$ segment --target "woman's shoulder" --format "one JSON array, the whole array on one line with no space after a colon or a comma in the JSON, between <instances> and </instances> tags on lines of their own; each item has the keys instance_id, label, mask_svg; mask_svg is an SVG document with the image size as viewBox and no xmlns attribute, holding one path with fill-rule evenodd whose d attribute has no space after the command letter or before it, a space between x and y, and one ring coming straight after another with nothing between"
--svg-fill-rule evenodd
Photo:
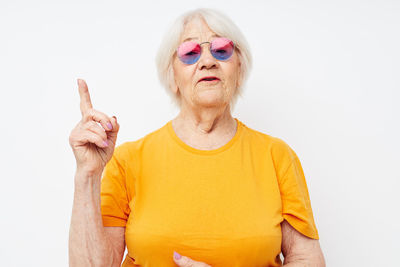
<instances>
[{"instance_id":1,"label":"woman's shoulder","mask_svg":"<svg viewBox=\"0 0 400 267\"><path fill-rule=\"evenodd\" d=\"M271 155L275 162L290 162L294 160L297 156L295 152L285 139L285 138L280 137L249 127L242 122L244 128L245 138L250 141L251 146L258 148L256 149L261 149L265 152Z\"/></svg>"},{"instance_id":2,"label":"woman's shoulder","mask_svg":"<svg viewBox=\"0 0 400 267\"><path fill-rule=\"evenodd\" d=\"M242 124L244 128L246 137L255 142L261 142L264 147L274 148L279 150L286 149L290 146L288 144L282 137L278 137L269 133L267 133L263 131L257 130L253 128L248 126L242 122Z\"/></svg>"}]
</instances>

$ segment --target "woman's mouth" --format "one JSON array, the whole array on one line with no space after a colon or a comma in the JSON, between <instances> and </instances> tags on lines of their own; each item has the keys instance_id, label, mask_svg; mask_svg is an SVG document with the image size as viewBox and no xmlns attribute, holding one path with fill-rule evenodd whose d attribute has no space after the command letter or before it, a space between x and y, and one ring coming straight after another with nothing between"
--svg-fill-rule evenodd
<instances>
[{"instance_id":1,"label":"woman's mouth","mask_svg":"<svg viewBox=\"0 0 400 267\"><path fill-rule=\"evenodd\" d=\"M208 84L210 84L217 83L221 80L215 79L211 80L203 80L199 82L204 82Z\"/></svg>"},{"instance_id":2,"label":"woman's mouth","mask_svg":"<svg viewBox=\"0 0 400 267\"><path fill-rule=\"evenodd\" d=\"M207 76L209 77L204 77L199 80L199 82L214 83L216 83L220 81L221 80L217 77L213 76Z\"/></svg>"}]
</instances>

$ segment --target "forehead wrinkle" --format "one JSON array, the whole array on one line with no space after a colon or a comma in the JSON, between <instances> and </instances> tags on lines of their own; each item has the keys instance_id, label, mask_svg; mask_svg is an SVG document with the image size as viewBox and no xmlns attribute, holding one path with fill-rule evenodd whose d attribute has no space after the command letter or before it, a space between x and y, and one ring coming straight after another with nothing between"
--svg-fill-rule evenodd
<instances>
[{"instance_id":1,"label":"forehead wrinkle","mask_svg":"<svg viewBox=\"0 0 400 267\"><path fill-rule=\"evenodd\" d=\"M187 37L189 38L185 38L183 41L183 42L192 40L196 39L200 39L197 37ZM221 37L219 35L215 34L214 34L210 37Z\"/></svg>"}]
</instances>

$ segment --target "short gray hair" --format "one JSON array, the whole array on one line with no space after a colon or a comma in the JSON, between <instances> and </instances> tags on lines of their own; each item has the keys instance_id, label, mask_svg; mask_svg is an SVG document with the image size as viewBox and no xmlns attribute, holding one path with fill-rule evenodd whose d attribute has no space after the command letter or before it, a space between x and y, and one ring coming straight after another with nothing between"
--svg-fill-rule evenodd
<instances>
[{"instance_id":1,"label":"short gray hair","mask_svg":"<svg viewBox=\"0 0 400 267\"><path fill-rule=\"evenodd\" d=\"M226 37L232 40L235 44L241 66L240 77L239 76L240 83L236 89L231 101L231 110L233 109L239 95L242 96L244 86L248 78L252 65L252 58L248 44L244 36L232 20L218 10L206 8L200 8L188 11L179 16L170 26L168 31L164 36L156 56L156 63L158 75L161 84L166 90L168 95L170 95L173 103L180 107L181 103L181 98L170 90L176 87L174 80L174 74L172 65L172 61L175 51L178 46L186 24L193 19L199 18L203 18L208 25L210 29L220 36Z\"/></svg>"}]
</instances>

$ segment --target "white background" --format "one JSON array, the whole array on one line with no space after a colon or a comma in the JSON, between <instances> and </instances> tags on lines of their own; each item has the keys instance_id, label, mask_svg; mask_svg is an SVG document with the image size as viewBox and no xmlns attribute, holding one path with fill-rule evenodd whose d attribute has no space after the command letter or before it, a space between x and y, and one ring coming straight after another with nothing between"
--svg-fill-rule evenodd
<instances>
[{"instance_id":1,"label":"white background","mask_svg":"<svg viewBox=\"0 0 400 267\"><path fill-rule=\"evenodd\" d=\"M398 266L399 232L399 154L400 26L400 1L363 1L205 1L21 1L1 0L0 5L0 61L1 115L0 258L0 266L68 266L68 236L72 204L75 160L68 142L69 133L80 119L79 100L76 78L87 80L95 108L111 116L116 115L121 125L118 144L137 139L161 127L177 114L156 75L155 54L169 23L183 12L196 7L216 7L234 20L248 40L254 57L254 65L244 97L239 100L233 114L249 127L283 139L295 150L301 160L306 177L321 244L328 266Z\"/></svg>"}]
</instances>

